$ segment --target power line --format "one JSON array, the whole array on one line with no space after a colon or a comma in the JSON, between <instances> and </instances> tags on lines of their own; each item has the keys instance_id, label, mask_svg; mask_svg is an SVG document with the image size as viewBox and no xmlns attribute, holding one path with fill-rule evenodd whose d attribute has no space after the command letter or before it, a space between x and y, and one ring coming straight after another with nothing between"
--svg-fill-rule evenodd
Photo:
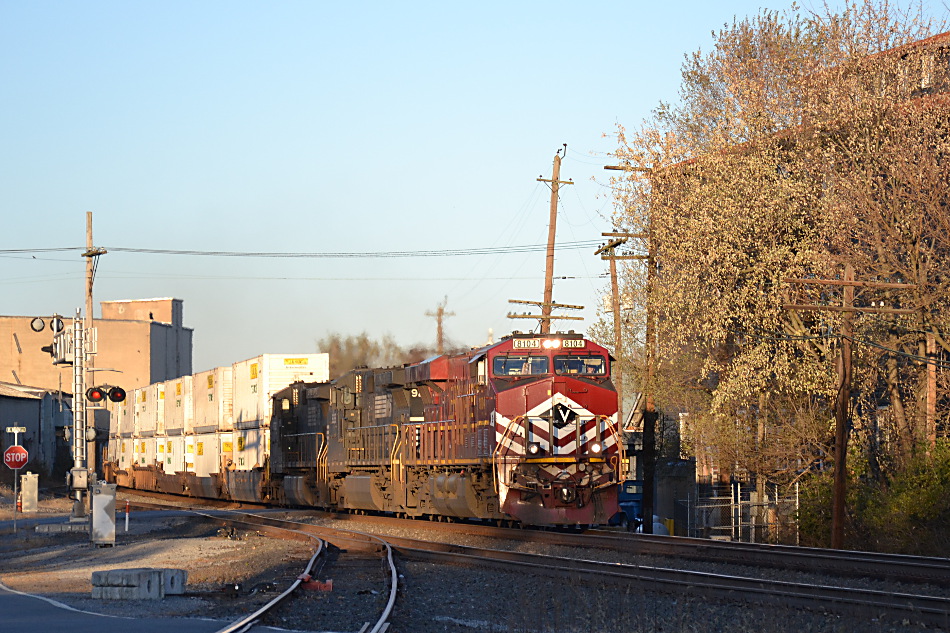
<instances>
[{"instance_id":1,"label":"power line","mask_svg":"<svg viewBox=\"0 0 950 633\"><path fill-rule=\"evenodd\" d=\"M58 248L43 248L21 249L0 249L0 254L10 254L33 253L58 252L72 251L79 250L83 250L83 247L62 247Z\"/></svg>"},{"instance_id":2,"label":"power line","mask_svg":"<svg viewBox=\"0 0 950 633\"><path fill-rule=\"evenodd\" d=\"M111 252L120 252L142 254L189 256L268 258L397 258L465 256L525 253L545 250L546 244L503 246L465 249L441 249L410 251L342 252L261 252L239 251L209 251L166 249L155 249L120 247L110 246L106 248ZM556 247L561 250L584 250L599 244L596 240L559 243Z\"/></svg>"}]
</instances>

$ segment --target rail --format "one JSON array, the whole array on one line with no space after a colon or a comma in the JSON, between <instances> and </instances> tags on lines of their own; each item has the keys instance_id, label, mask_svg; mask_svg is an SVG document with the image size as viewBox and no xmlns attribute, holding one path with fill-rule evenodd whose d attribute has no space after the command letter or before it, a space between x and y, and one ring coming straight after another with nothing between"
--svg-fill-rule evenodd
<instances>
[{"instance_id":1,"label":"rail","mask_svg":"<svg viewBox=\"0 0 950 633\"><path fill-rule=\"evenodd\" d=\"M351 549L359 549L377 552L381 549L387 553L385 557L389 570L389 579L390 589L388 601L380 616L371 628L364 627L363 631L367 633L384 633L388 628L388 620L393 610L398 590L398 577L391 545L385 540L375 535L357 531L332 528L324 528L304 523L272 518L262 515L227 509L222 510L215 514L210 514L185 507L135 502L131 506L148 509L179 510L204 518L237 526L251 526L262 531L273 530L299 538L315 539L321 542L334 541L346 541ZM236 633L247 630L261 616L256 612L216 633ZM300 585L299 579L292 584L292 590ZM308 564L308 573L316 555ZM283 594L274 601L274 605L283 598ZM227 517L228 513L242 518Z\"/></svg>"},{"instance_id":2,"label":"rail","mask_svg":"<svg viewBox=\"0 0 950 633\"><path fill-rule=\"evenodd\" d=\"M283 592L253 613L239 620L224 628L220 629L217 633L236 633L247 630L257 622L260 618L297 589L300 585L309 575L317 558L325 551L325 542L321 539L316 539L318 543L318 549L309 560L304 570L298 578Z\"/></svg>"}]
</instances>

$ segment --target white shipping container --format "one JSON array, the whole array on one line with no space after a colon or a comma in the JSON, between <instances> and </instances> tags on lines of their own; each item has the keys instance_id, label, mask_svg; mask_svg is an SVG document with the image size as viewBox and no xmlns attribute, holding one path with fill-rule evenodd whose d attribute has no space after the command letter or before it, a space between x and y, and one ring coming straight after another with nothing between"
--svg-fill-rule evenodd
<instances>
[{"instance_id":1,"label":"white shipping container","mask_svg":"<svg viewBox=\"0 0 950 633\"><path fill-rule=\"evenodd\" d=\"M170 435L178 435L192 431L194 419L193 386L193 377L189 375L168 381L164 384L165 402L165 434Z\"/></svg>"},{"instance_id":2,"label":"white shipping container","mask_svg":"<svg viewBox=\"0 0 950 633\"><path fill-rule=\"evenodd\" d=\"M121 437L131 437L134 431L133 420L134 400L133 402L134 390L123 402L115 404L110 414L110 435Z\"/></svg>"},{"instance_id":3,"label":"white shipping container","mask_svg":"<svg viewBox=\"0 0 950 633\"><path fill-rule=\"evenodd\" d=\"M281 354L266 354L233 364L233 411L235 428L269 427L271 412L271 398L273 394L296 381L317 382L326 382L329 378L329 354L305 354L301 355Z\"/></svg>"},{"instance_id":4,"label":"white shipping container","mask_svg":"<svg viewBox=\"0 0 950 633\"><path fill-rule=\"evenodd\" d=\"M154 465L156 460L156 438L151 437L147 438L136 438L132 440L133 444L133 455L134 465L142 467Z\"/></svg>"},{"instance_id":5,"label":"white shipping container","mask_svg":"<svg viewBox=\"0 0 950 633\"><path fill-rule=\"evenodd\" d=\"M195 452L195 435L189 435L184 438L185 445L184 460L184 467L186 472L194 472Z\"/></svg>"},{"instance_id":6,"label":"white shipping container","mask_svg":"<svg viewBox=\"0 0 950 633\"><path fill-rule=\"evenodd\" d=\"M163 448L164 454L160 450L159 457L163 459L162 463L165 474L176 474L184 471L185 465L185 436L170 436L165 438L161 438L164 444Z\"/></svg>"},{"instance_id":7,"label":"white shipping container","mask_svg":"<svg viewBox=\"0 0 950 633\"><path fill-rule=\"evenodd\" d=\"M234 430L233 462L236 470L251 470L263 466L269 453L269 444L270 436L269 429L257 427L246 429Z\"/></svg>"},{"instance_id":8,"label":"white shipping container","mask_svg":"<svg viewBox=\"0 0 950 633\"><path fill-rule=\"evenodd\" d=\"M116 461L120 470L128 470L131 466L133 462L133 448L134 440L126 438L120 438L117 451Z\"/></svg>"},{"instance_id":9,"label":"white shipping container","mask_svg":"<svg viewBox=\"0 0 950 633\"><path fill-rule=\"evenodd\" d=\"M220 472L219 447L219 443L220 439L218 433L206 433L193 436L195 444L194 455L194 471L197 476L204 477Z\"/></svg>"},{"instance_id":10,"label":"white shipping container","mask_svg":"<svg viewBox=\"0 0 950 633\"><path fill-rule=\"evenodd\" d=\"M227 468L234 463L234 432L223 432L218 434L219 436L219 453L221 468Z\"/></svg>"},{"instance_id":11,"label":"white shipping container","mask_svg":"<svg viewBox=\"0 0 950 633\"><path fill-rule=\"evenodd\" d=\"M229 430L233 429L232 398L233 389L232 378L233 368L228 366L197 373L193 377L193 393L194 411L193 430L197 433L212 432L216 430Z\"/></svg>"},{"instance_id":12,"label":"white shipping container","mask_svg":"<svg viewBox=\"0 0 950 633\"><path fill-rule=\"evenodd\" d=\"M145 412L143 426L139 432L143 434L151 430L153 434L160 434L164 433L165 421L164 423L165 407L165 387L164 383L154 383L145 388Z\"/></svg>"},{"instance_id":13,"label":"white shipping container","mask_svg":"<svg viewBox=\"0 0 950 633\"><path fill-rule=\"evenodd\" d=\"M144 426L146 426L146 397L147 387L133 389L132 394L131 412L132 418L132 436L135 437L140 435Z\"/></svg>"}]
</instances>

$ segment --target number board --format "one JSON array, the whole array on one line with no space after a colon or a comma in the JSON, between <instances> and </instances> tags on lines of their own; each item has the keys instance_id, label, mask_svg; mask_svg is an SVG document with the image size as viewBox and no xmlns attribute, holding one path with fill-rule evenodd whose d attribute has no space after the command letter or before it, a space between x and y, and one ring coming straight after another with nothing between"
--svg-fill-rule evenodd
<instances>
[{"instance_id":1,"label":"number board","mask_svg":"<svg viewBox=\"0 0 950 633\"><path fill-rule=\"evenodd\" d=\"M586 346L586 342L582 339L564 339L562 342L562 348L583 348Z\"/></svg>"},{"instance_id":2,"label":"number board","mask_svg":"<svg viewBox=\"0 0 950 633\"><path fill-rule=\"evenodd\" d=\"M540 339L512 339L512 345L513 349L540 349L541 345Z\"/></svg>"}]
</instances>

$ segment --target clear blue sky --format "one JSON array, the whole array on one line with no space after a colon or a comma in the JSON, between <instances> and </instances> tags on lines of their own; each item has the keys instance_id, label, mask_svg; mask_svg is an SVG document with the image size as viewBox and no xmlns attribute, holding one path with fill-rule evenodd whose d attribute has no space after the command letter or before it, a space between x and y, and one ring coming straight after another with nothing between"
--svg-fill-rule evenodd
<instances>
[{"instance_id":1,"label":"clear blue sky","mask_svg":"<svg viewBox=\"0 0 950 633\"><path fill-rule=\"evenodd\" d=\"M0 250L83 246L86 211L93 211L97 247L255 252L360 252L452 250L542 244L546 241L549 191L536 177L550 175L554 152L569 144L561 175L577 183L562 190L557 238L564 242L598 240L614 207L603 166L612 163L615 124L635 126L662 100L675 99L683 55L711 45L710 31L765 7L784 10L787 4L752 2L481 2L29 2L0 0L0 204L4 213ZM151 255L111 251L99 263L94 296L97 301L171 296L184 299L186 325L194 328L195 371L266 353L309 353L326 332L392 334L399 343L435 342L435 320L426 316L447 295L446 335L469 346L535 323L507 319L508 299L542 299L544 252L459 257L278 259ZM0 315L73 314L83 303L84 259L76 252L0 255ZM578 330L589 327L607 284L604 264L588 249L558 252L554 300L588 306Z\"/></svg>"}]
</instances>

